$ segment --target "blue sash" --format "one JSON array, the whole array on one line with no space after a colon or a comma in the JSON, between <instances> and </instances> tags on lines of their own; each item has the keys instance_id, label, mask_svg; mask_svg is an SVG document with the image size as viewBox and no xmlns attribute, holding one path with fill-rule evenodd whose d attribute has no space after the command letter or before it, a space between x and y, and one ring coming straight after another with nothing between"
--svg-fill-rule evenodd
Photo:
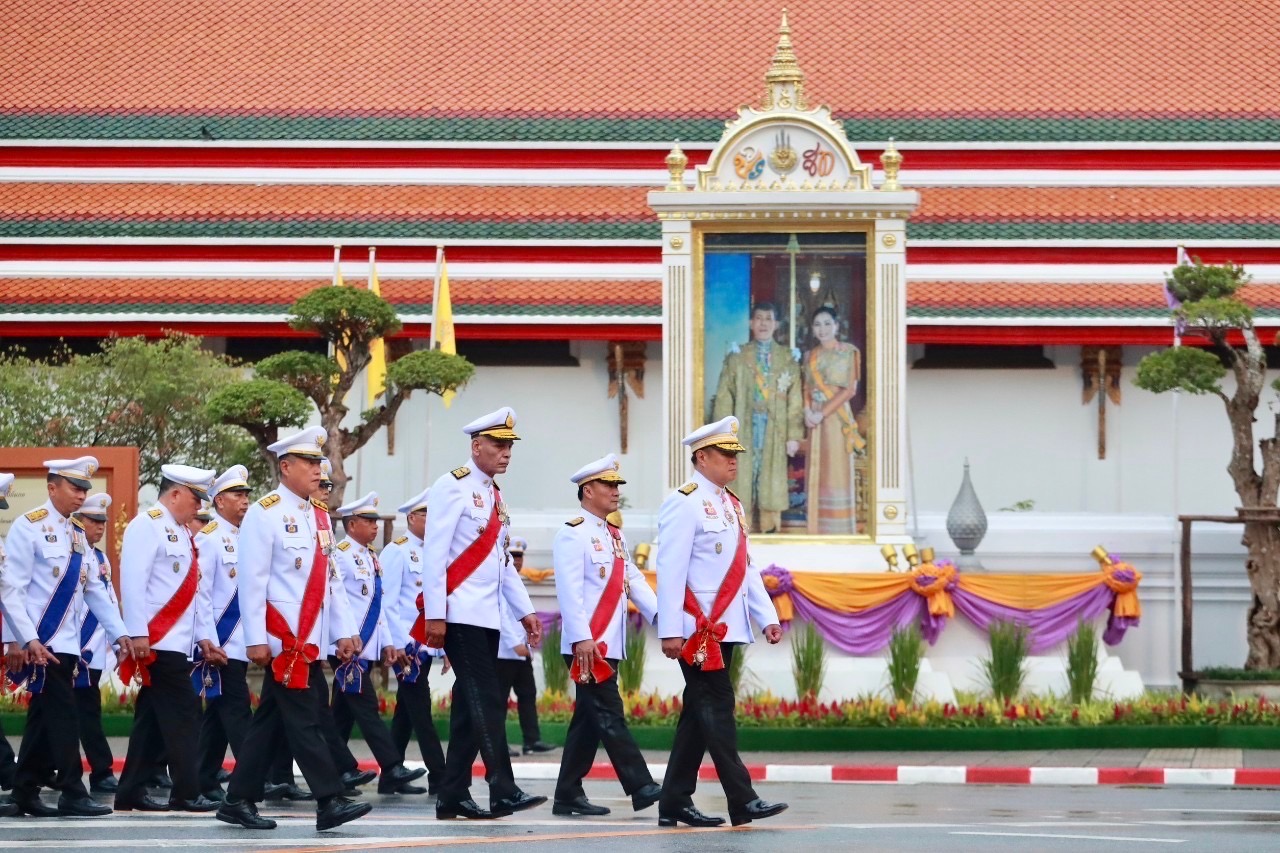
<instances>
[{"instance_id":1,"label":"blue sash","mask_svg":"<svg viewBox=\"0 0 1280 853\"><path fill-rule=\"evenodd\" d=\"M240 620L240 609L237 589L215 625L219 646L224 647Z\"/></svg>"},{"instance_id":2,"label":"blue sash","mask_svg":"<svg viewBox=\"0 0 1280 853\"><path fill-rule=\"evenodd\" d=\"M347 663L340 665L335 671L336 682L340 691L344 693L357 694L362 691L364 673L369 669L369 662L357 657ZM382 593L382 580L375 563L374 586L373 598L367 610L359 632L362 648L367 647L373 636L381 609Z\"/></svg>"},{"instance_id":3,"label":"blue sash","mask_svg":"<svg viewBox=\"0 0 1280 853\"><path fill-rule=\"evenodd\" d=\"M73 550L67 569L53 593L37 626L37 638L43 646L48 644L64 620L74 599L82 562L83 554ZM15 689L25 683L28 691L33 694L43 693L46 675L46 665L29 663L16 672L11 670L6 674Z\"/></svg>"},{"instance_id":4,"label":"blue sash","mask_svg":"<svg viewBox=\"0 0 1280 853\"><path fill-rule=\"evenodd\" d=\"M405 683L414 684L419 678L424 667L429 669L432 656L430 649L423 644L412 640L406 645L404 650L409 659L408 666L402 666L398 664L393 665L393 670L398 679Z\"/></svg>"},{"instance_id":5,"label":"blue sash","mask_svg":"<svg viewBox=\"0 0 1280 853\"><path fill-rule=\"evenodd\" d=\"M197 646L193 652L193 663L190 673L193 686L198 696L206 700L213 700L221 697L221 669L204 659L201 649Z\"/></svg>"},{"instance_id":6,"label":"blue sash","mask_svg":"<svg viewBox=\"0 0 1280 853\"><path fill-rule=\"evenodd\" d=\"M80 636L80 653L73 683L74 688L88 688L92 686L88 671L93 660L94 654L88 647L93 636L99 625L99 619L90 611L82 625ZM99 570L99 577L105 589L110 589L108 580L101 572L104 562L104 555L101 550L94 548Z\"/></svg>"}]
</instances>

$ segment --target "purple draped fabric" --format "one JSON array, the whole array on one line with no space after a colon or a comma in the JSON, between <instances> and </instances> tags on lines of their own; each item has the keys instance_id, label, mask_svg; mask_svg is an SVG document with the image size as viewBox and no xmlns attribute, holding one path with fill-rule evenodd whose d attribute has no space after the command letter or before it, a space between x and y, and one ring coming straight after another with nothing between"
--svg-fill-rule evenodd
<instances>
[{"instance_id":1,"label":"purple draped fabric","mask_svg":"<svg viewBox=\"0 0 1280 853\"><path fill-rule=\"evenodd\" d=\"M996 621L1011 621L1027 626L1030 630L1031 653L1039 653L1057 645L1074 633L1080 620L1092 620L1112 606L1114 595L1103 583L1094 588L1047 608L1031 610L1009 607L988 601L958 587L951 592L956 608L984 632ZM1112 646L1118 643L1129 625L1137 623L1136 619L1117 619L1113 617L1110 621L1103 640Z\"/></svg>"}]
</instances>

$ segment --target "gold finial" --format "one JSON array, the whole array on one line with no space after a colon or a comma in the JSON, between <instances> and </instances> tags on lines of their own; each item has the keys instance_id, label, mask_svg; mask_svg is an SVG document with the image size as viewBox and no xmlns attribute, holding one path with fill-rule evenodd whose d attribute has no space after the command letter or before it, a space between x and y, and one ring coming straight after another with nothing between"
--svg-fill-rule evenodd
<instances>
[{"instance_id":1,"label":"gold finial","mask_svg":"<svg viewBox=\"0 0 1280 853\"><path fill-rule=\"evenodd\" d=\"M889 137L888 146L880 157L884 172L884 180L880 188L883 191L901 191L902 187L898 179L900 168L904 158L896 149L893 137Z\"/></svg>"},{"instance_id":2,"label":"gold finial","mask_svg":"<svg viewBox=\"0 0 1280 853\"><path fill-rule=\"evenodd\" d=\"M804 73L800 70L793 48L787 10L784 7L779 31L779 38L769 71L766 74L766 88L761 110L771 110L775 108L794 109L801 111L807 110L807 104L804 92Z\"/></svg>"},{"instance_id":3,"label":"gold finial","mask_svg":"<svg viewBox=\"0 0 1280 853\"><path fill-rule=\"evenodd\" d=\"M897 148L893 143L892 135L888 140L888 145L881 156L881 164L884 169L884 181L881 185L882 192L901 192L902 184L897 181L897 173L902 167L902 155L897 152Z\"/></svg>"},{"instance_id":4,"label":"gold finial","mask_svg":"<svg viewBox=\"0 0 1280 853\"><path fill-rule=\"evenodd\" d=\"M678 139L665 160L670 177L666 190L672 192L681 192L685 190L683 174L689 160L680 147Z\"/></svg>"},{"instance_id":5,"label":"gold finial","mask_svg":"<svg viewBox=\"0 0 1280 853\"><path fill-rule=\"evenodd\" d=\"M908 543L902 546L902 553L906 558L909 565L913 568L921 564L921 560L916 547L913 543Z\"/></svg>"},{"instance_id":6,"label":"gold finial","mask_svg":"<svg viewBox=\"0 0 1280 853\"><path fill-rule=\"evenodd\" d=\"M893 545L885 545L880 548L880 552L887 563L889 571L898 571L898 556Z\"/></svg>"},{"instance_id":7,"label":"gold finial","mask_svg":"<svg viewBox=\"0 0 1280 853\"><path fill-rule=\"evenodd\" d=\"M1113 563L1111 556L1104 546L1098 545L1091 552L1091 556L1099 563L1100 567L1104 569Z\"/></svg>"}]
</instances>

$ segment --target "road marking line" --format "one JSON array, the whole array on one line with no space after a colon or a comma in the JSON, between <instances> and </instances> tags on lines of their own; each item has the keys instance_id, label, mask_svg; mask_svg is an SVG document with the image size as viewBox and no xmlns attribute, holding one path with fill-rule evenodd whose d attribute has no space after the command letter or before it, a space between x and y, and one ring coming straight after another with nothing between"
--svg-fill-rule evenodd
<instances>
[{"instance_id":1,"label":"road marking line","mask_svg":"<svg viewBox=\"0 0 1280 853\"><path fill-rule=\"evenodd\" d=\"M952 831L951 835L998 837L1042 838L1051 839L1082 840L1115 841L1159 843L1185 843L1186 839L1176 839L1145 837L1080 835L1058 834L1028 833L993 832L980 831Z\"/></svg>"},{"instance_id":2,"label":"road marking line","mask_svg":"<svg viewBox=\"0 0 1280 853\"><path fill-rule=\"evenodd\" d=\"M1147 808L1142 810L1147 812L1176 813L1182 812L1191 813L1229 813L1252 814L1263 814L1280 815L1280 810L1264 809L1232 809L1210 808Z\"/></svg>"},{"instance_id":3,"label":"road marking line","mask_svg":"<svg viewBox=\"0 0 1280 853\"><path fill-rule=\"evenodd\" d=\"M236 836L194 839L181 837L162 839L128 839L108 840L94 839L90 842L82 840L43 840L6 842L6 849L57 849L90 846L94 848L159 848L195 846L236 847L289 847L304 843L320 846L327 850L352 845L351 837L305 839L293 838L265 839L258 835L251 837L246 834ZM362 845L378 846L395 842L413 842L465 840L462 836L426 836L416 839L403 836L361 838Z\"/></svg>"}]
</instances>

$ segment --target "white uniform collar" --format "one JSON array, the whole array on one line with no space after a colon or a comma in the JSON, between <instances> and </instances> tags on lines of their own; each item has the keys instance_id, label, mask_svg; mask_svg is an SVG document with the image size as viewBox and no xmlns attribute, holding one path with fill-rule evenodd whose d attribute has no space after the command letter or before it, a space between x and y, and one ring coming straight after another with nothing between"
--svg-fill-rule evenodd
<instances>
[{"instance_id":1,"label":"white uniform collar","mask_svg":"<svg viewBox=\"0 0 1280 853\"><path fill-rule=\"evenodd\" d=\"M479 480L483 485L488 486L494 485L491 477L480 470L473 459L468 467L470 472L468 478Z\"/></svg>"},{"instance_id":2,"label":"white uniform collar","mask_svg":"<svg viewBox=\"0 0 1280 853\"><path fill-rule=\"evenodd\" d=\"M54 506L51 499L47 499L43 506L49 513L52 520L60 522L65 525L69 519L67 516L63 516Z\"/></svg>"},{"instance_id":3,"label":"white uniform collar","mask_svg":"<svg viewBox=\"0 0 1280 853\"><path fill-rule=\"evenodd\" d=\"M167 523L172 523L176 525L177 523L169 509L160 503L157 503L154 508L162 510L163 516L154 520L158 521L163 521Z\"/></svg>"},{"instance_id":4,"label":"white uniform collar","mask_svg":"<svg viewBox=\"0 0 1280 853\"><path fill-rule=\"evenodd\" d=\"M341 541L349 542L353 549L361 553L370 553L370 549L366 546L362 545L348 535Z\"/></svg>"},{"instance_id":5,"label":"white uniform collar","mask_svg":"<svg viewBox=\"0 0 1280 853\"><path fill-rule=\"evenodd\" d=\"M582 510L586 524L582 525L585 527L594 524L599 527L607 527L607 520L596 515L587 510L583 506Z\"/></svg>"},{"instance_id":6,"label":"white uniform collar","mask_svg":"<svg viewBox=\"0 0 1280 853\"><path fill-rule=\"evenodd\" d=\"M425 547L424 538L418 537L410 532L405 532L409 542L419 548Z\"/></svg>"},{"instance_id":7,"label":"white uniform collar","mask_svg":"<svg viewBox=\"0 0 1280 853\"><path fill-rule=\"evenodd\" d=\"M238 534L239 530L237 526L228 521L225 517L222 516L215 510L213 520L226 525L234 533Z\"/></svg>"},{"instance_id":8,"label":"white uniform collar","mask_svg":"<svg viewBox=\"0 0 1280 853\"><path fill-rule=\"evenodd\" d=\"M277 490L281 496L283 501L287 503L292 500L296 500L304 504L310 504L310 500L307 498L302 498L283 485L278 485Z\"/></svg>"},{"instance_id":9,"label":"white uniform collar","mask_svg":"<svg viewBox=\"0 0 1280 853\"><path fill-rule=\"evenodd\" d=\"M725 492L725 488L714 484L700 472L695 470L691 479L702 487L709 489L714 494L723 497Z\"/></svg>"}]
</instances>

